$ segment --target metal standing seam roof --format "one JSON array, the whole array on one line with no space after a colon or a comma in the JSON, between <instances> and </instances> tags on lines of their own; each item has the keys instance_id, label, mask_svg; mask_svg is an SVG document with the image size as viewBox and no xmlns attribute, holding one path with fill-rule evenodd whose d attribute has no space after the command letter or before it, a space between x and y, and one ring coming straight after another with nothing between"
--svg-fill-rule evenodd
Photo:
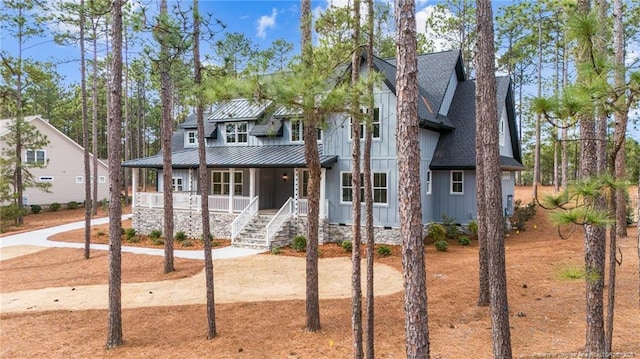
<instances>
[{"instance_id":1,"label":"metal standing seam roof","mask_svg":"<svg viewBox=\"0 0 640 359\"><path fill-rule=\"evenodd\" d=\"M280 145L278 146L238 146L210 147L206 149L206 160L208 168L276 168L303 167L307 166L305 155L304 145ZM190 148L172 153L172 168L197 168L199 164L198 148ZM154 156L126 161L122 165L123 167L140 168L162 168L162 154ZM321 165L326 168L330 168L337 159L336 155L320 155ZM317 149L322 154L322 145L320 144Z\"/></svg>"},{"instance_id":2,"label":"metal standing seam roof","mask_svg":"<svg viewBox=\"0 0 640 359\"><path fill-rule=\"evenodd\" d=\"M249 120L255 120L263 115L272 102L270 101L263 101L259 102L247 99L238 98L240 99L234 99L226 102L217 107L208 118L208 121L217 122Z\"/></svg>"}]
</instances>

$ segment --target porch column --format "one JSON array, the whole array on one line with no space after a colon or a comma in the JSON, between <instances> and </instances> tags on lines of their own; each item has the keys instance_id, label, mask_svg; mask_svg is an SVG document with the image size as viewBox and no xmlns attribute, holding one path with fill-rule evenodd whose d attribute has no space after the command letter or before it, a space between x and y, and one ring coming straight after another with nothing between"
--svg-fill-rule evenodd
<instances>
[{"instance_id":1,"label":"porch column","mask_svg":"<svg viewBox=\"0 0 640 359\"><path fill-rule=\"evenodd\" d=\"M255 177L256 169L254 168L250 168L249 171L250 177L250 181L249 185L250 191L249 195L250 197L250 202L255 196Z\"/></svg>"},{"instance_id":2,"label":"porch column","mask_svg":"<svg viewBox=\"0 0 640 359\"><path fill-rule=\"evenodd\" d=\"M299 212L299 206L298 202L299 198L298 187L299 189L299 169L294 167L293 171L294 179L293 184L294 188L293 192L294 196L294 216L298 218Z\"/></svg>"},{"instance_id":3,"label":"porch column","mask_svg":"<svg viewBox=\"0 0 640 359\"><path fill-rule=\"evenodd\" d=\"M138 170L137 168L133 168L131 172L132 172L132 211L136 206L137 192L138 174Z\"/></svg>"},{"instance_id":4,"label":"porch column","mask_svg":"<svg viewBox=\"0 0 640 359\"><path fill-rule=\"evenodd\" d=\"M229 172L229 208L228 212L233 214L233 206L234 186L234 173L235 169L230 167Z\"/></svg>"},{"instance_id":5,"label":"porch column","mask_svg":"<svg viewBox=\"0 0 640 359\"><path fill-rule=\"evenodd\" d=\"M327 213L326 212L325 208L326 204L326 198L325 200L326 194L326 170L325 168L321 168L320 189L319 212L320 216L319 217L323 219L326 218Z\"/></svg>"}]
</instances>

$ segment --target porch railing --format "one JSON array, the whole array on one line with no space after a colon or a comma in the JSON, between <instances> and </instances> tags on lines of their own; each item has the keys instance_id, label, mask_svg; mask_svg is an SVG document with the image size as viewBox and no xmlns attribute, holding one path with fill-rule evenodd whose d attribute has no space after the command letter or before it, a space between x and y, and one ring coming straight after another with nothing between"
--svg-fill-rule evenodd
<instances>
[{"instance_id":1,"label":"porch railing","mask_svg":"<svg viewBox=\"0 0 640 359\"><path fill-rule=\"evenodd\" d=\"M234 220L231 225L231 239L232 243L239 234L244 227L249 223L254 215L258 212L259 208L259 201L257 195Z\"/></svg>"},{"instance_id":2,"label":"porch railing","mask_svg":"<svg viewBox=\"0 0 640 359\"><path fill-rule=\"evenodd\" d=\"M185 192L177 192L173 194L173 207L177 209L183 209L200 210L201 206L201 196ZM136 205L149 208L164 208L163 192L136 192ZM218 211L229 212L229 196L221 195L212 195L207 198L210 211ZM233 207L231 212L241 212L248 206L251 201L251 197L234 196L232 203Z\"/></svg>"},{"instance_id":3,"label":"porch railing","mask_svg":"<svg viewBox=\"0 0 640 359\"><path fill-rule=\"evenodd\" d=\"M280 229L285 221L287 220L294 211L294 202L293 198L289 198L276 214L274 216L271 221L267 224L266 229L266 242L268 248L273 237Z\"/></svg>"}]
</instances>

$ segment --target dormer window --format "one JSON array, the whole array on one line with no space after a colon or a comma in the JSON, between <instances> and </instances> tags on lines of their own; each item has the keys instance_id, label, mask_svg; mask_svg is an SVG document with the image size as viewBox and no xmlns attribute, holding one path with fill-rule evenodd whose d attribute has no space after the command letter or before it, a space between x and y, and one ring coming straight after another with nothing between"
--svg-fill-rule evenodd
<instances>
[{"instance_id":1,"label":"dormer window","mask_svg":"<svg viewBox=\"0 0 640 359\"><path fill-rule=\"evenodd\" d=\"M197 146L198 142L197 141L197 131L195 130L189 130L185 132L185 138L186 136L185 143L185 147L192 147Z\"/></svg>"},{"instance_id":2,"label":"dormer window","mask_svg":"<svg viewBox=\"0 0 640 359\"><path fill-rule=\"evenodd\" d=\"M291 122L291 142L300 142L304 141L304 122L300 119L293 119ZM322 140L322 131L319 127L317 130L317 140L320 141Z\"/></svg>"},{"instance_id":3,"label":"dormer window","mask_svg":"<svg viewBox=\"0 0 640 359\"><path fill-rule=\"evenodd\" d=\"M247 126L248 128L247 122L234 122L232 123L227 123L225 127L226 137L226 143L247 143L248 135Z\"/></svg>"}]
</instances>

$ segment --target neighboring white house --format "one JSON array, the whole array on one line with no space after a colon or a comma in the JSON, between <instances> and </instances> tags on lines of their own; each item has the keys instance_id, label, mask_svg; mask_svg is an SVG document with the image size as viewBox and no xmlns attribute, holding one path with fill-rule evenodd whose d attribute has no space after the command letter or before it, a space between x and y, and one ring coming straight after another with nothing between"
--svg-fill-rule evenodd
<instances>
[{"instance_id":1,"label":"neighboring white house","mask_svg":"<svg viewBox=\"0 0 640 359\"><path fill-rule=\"evenodd\" d=\"M64 134L39 115L25 117L25 121L34 126L42 134L48 138L49 144L46 148L30 149L32 148L23 149L22 158L24 162L36 161L48 164L43 168L33 168L29 169L36 181L52 183L48 193L36 188L26 188L23 197L23 203L27 205L59 203L64 204L73 201L80 203L84 202L84 166L83 147ZM108 165L104 162L98 159L98 199L107 198L109 194L108 177ZM0 124L0 138L9 131L8 127L13 119L1 119ZM7 143L0 141L0 149L5 148ZM93 174L93 167L90 168Z\"/></svg>"}]
</instances>

